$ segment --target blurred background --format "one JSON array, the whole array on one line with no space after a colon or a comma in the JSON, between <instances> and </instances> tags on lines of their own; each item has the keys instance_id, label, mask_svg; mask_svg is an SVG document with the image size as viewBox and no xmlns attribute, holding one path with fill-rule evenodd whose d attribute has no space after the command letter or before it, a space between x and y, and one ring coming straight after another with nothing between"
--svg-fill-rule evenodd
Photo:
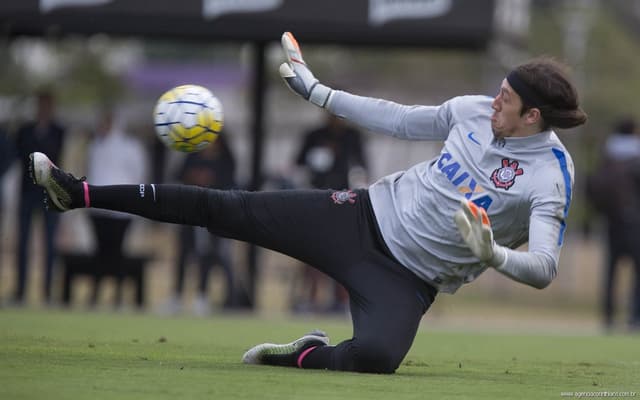
<instances>
[{"instance_id":1,"label":"blurred background","mask_svg":"<svg viewBox=\"0 0 640 400\"><path fill-rule=\"evenodd\" d=\"M590 122L582 128L557 132L575 159L575 189L558 277L544 292L529 288L489 271L453 296L441 295L425 319L435 326L509 326L521 329L628 330L638 268L624 253L612 278L609 272L606 219L591 206L585 182L599 167L603 147L621 120L640 118L636 97L640 89L640 1L536 0L363 1L339 2L249 1L245 2L207 1L156 2L93 0L33 0L0 4L0 118L4 142L18 144L21 131L37 115L43 92L52 97L54 120L64 131L58 165L79 176L90 174L93 148L107 150L100 143L109 131L126 139L109 148L134 148L143 165L135 168L148 182L188 182L186 155L164 149L154 133L152 113L157 97L178 84L197 84L209 88L223 103L225 115L224 135L233 163L216 167L231 171L233 187L257 190L309 186L314 167L299 158L305 134L326 124L325 113L295 96L281 83L276 69L283 60L279 40L282 31L291 30L300 42L308 65L323 83L361 95L384 98L407 104L438 104L454 96L465 94L495 94L506 71L533 56L551 55L569 64ZM186 313L204 316L236 309L261 313L330 313L345 319L340 292L320 277L312 276L296 260L242 243L213 241L197 232L180 233L178 227L133 218L120 231L122 255L112 264L129 265L127 272L106 264L103 279L90 270L101 251L94 216L82 210L63 214L55 221L52 256L47 254L45 218L35 209L32 224L25 225L21 185L22 161L10 144L3 156L0 273L0 297L3 307L67 306L73 308L134 309L165 314ZM350 167L349 185L361 186L439 154L440 142L401 142L366 131L358 133L363 160ZM23 295L16 297L21 258L25 274ZM614 283L608 307L605 287L608 280ZM53 259L48 280L46 259Z\"/></svg>"}]
</instances>

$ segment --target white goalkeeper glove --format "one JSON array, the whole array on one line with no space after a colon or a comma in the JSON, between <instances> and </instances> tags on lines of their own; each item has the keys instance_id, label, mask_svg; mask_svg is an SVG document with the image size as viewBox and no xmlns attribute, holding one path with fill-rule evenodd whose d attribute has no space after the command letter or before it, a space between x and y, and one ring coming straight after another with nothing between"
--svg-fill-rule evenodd
<instances>
[{"instance_id":1,"label":"white goalkeeper glove","mask_svg":"<svg viewBox=\"0 0 640 400\"><path fill-rule=\"evenodd\" d=\"M483 262L497 268L503 265L506 260L506 254L505 249L495 243L492 230L488 216L485 210L470 201L463 199L461 202L461 208L454 215L455 222L462 237L473 253L477 257Z\"/></svg>"},{"instance_id":2,"label":"white goalkeeper glove","mask_svg":"<svg viewBox=\"0 0 640 400\"><path fill-rule=\"evenodd\" d=\"M288 62L282 64L279 68L279 73L291 90L312 103L320 107L326 107L333 90L325 85L320 84L308 68L302 57L300 48L294 36L289 32L285 32L282 36L281 43Z\"/></svg>"}]
</instances>

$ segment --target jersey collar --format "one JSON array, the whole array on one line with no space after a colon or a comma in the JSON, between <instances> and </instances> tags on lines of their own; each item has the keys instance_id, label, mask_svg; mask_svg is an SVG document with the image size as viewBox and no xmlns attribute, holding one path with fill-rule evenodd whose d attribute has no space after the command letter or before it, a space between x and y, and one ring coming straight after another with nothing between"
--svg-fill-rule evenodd
<instances>
[{"instance_id":1,"label":"jersey collar","mask_svg":"<svg viewBox=\"0 0 640 400\"><path fill-rule=\"evenodd\" d=\"M510 148L515 150L529 147L544 143L548 141L553 132L552 130L547 130L536 134L524 137L510 137L498 139L494 138L492 144L497 147Z\"/></svg>"}]
</instances>

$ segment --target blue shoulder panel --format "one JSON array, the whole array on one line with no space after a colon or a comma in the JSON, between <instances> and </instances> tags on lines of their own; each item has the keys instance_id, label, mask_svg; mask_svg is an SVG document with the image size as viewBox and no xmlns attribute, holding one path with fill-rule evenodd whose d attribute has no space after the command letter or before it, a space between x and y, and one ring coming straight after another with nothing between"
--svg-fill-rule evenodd
<instances>
[{"instance_id":1,"label":"blue shoulder panel","mask_svg":"<svg viewBox=\"0 0 640 400\"><path fill-rule=\"evenodd\" d=\"M552 150L559 163L559 165L563 175L565 186L565 204L563 218L561 222L561 227L559 236L558 241L558 246L562 245L564 233L566 229L566 218L567 218L572 195L571 188L571 179L568 168L565 153L561 150L557 148L553 148Z\"/></svg>"}]
</instances>

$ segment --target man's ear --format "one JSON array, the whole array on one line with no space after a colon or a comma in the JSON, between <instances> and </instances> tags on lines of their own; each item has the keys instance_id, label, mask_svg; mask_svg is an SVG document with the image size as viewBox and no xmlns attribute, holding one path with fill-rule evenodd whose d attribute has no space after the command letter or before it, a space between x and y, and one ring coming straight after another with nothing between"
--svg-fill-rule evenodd
<instances>
[{"instance_id":1,"label":"man's ear","mask_svg":"<svg viewBox=\"0 0 640 400\"><path fill-rule=\"evenodd\" d=\"M532 107L525 112L525 121L528 125L532 125L538 123L540 123L542 119L541 113L539 109L535 107Z\"/></svg>"}]
</instances>

